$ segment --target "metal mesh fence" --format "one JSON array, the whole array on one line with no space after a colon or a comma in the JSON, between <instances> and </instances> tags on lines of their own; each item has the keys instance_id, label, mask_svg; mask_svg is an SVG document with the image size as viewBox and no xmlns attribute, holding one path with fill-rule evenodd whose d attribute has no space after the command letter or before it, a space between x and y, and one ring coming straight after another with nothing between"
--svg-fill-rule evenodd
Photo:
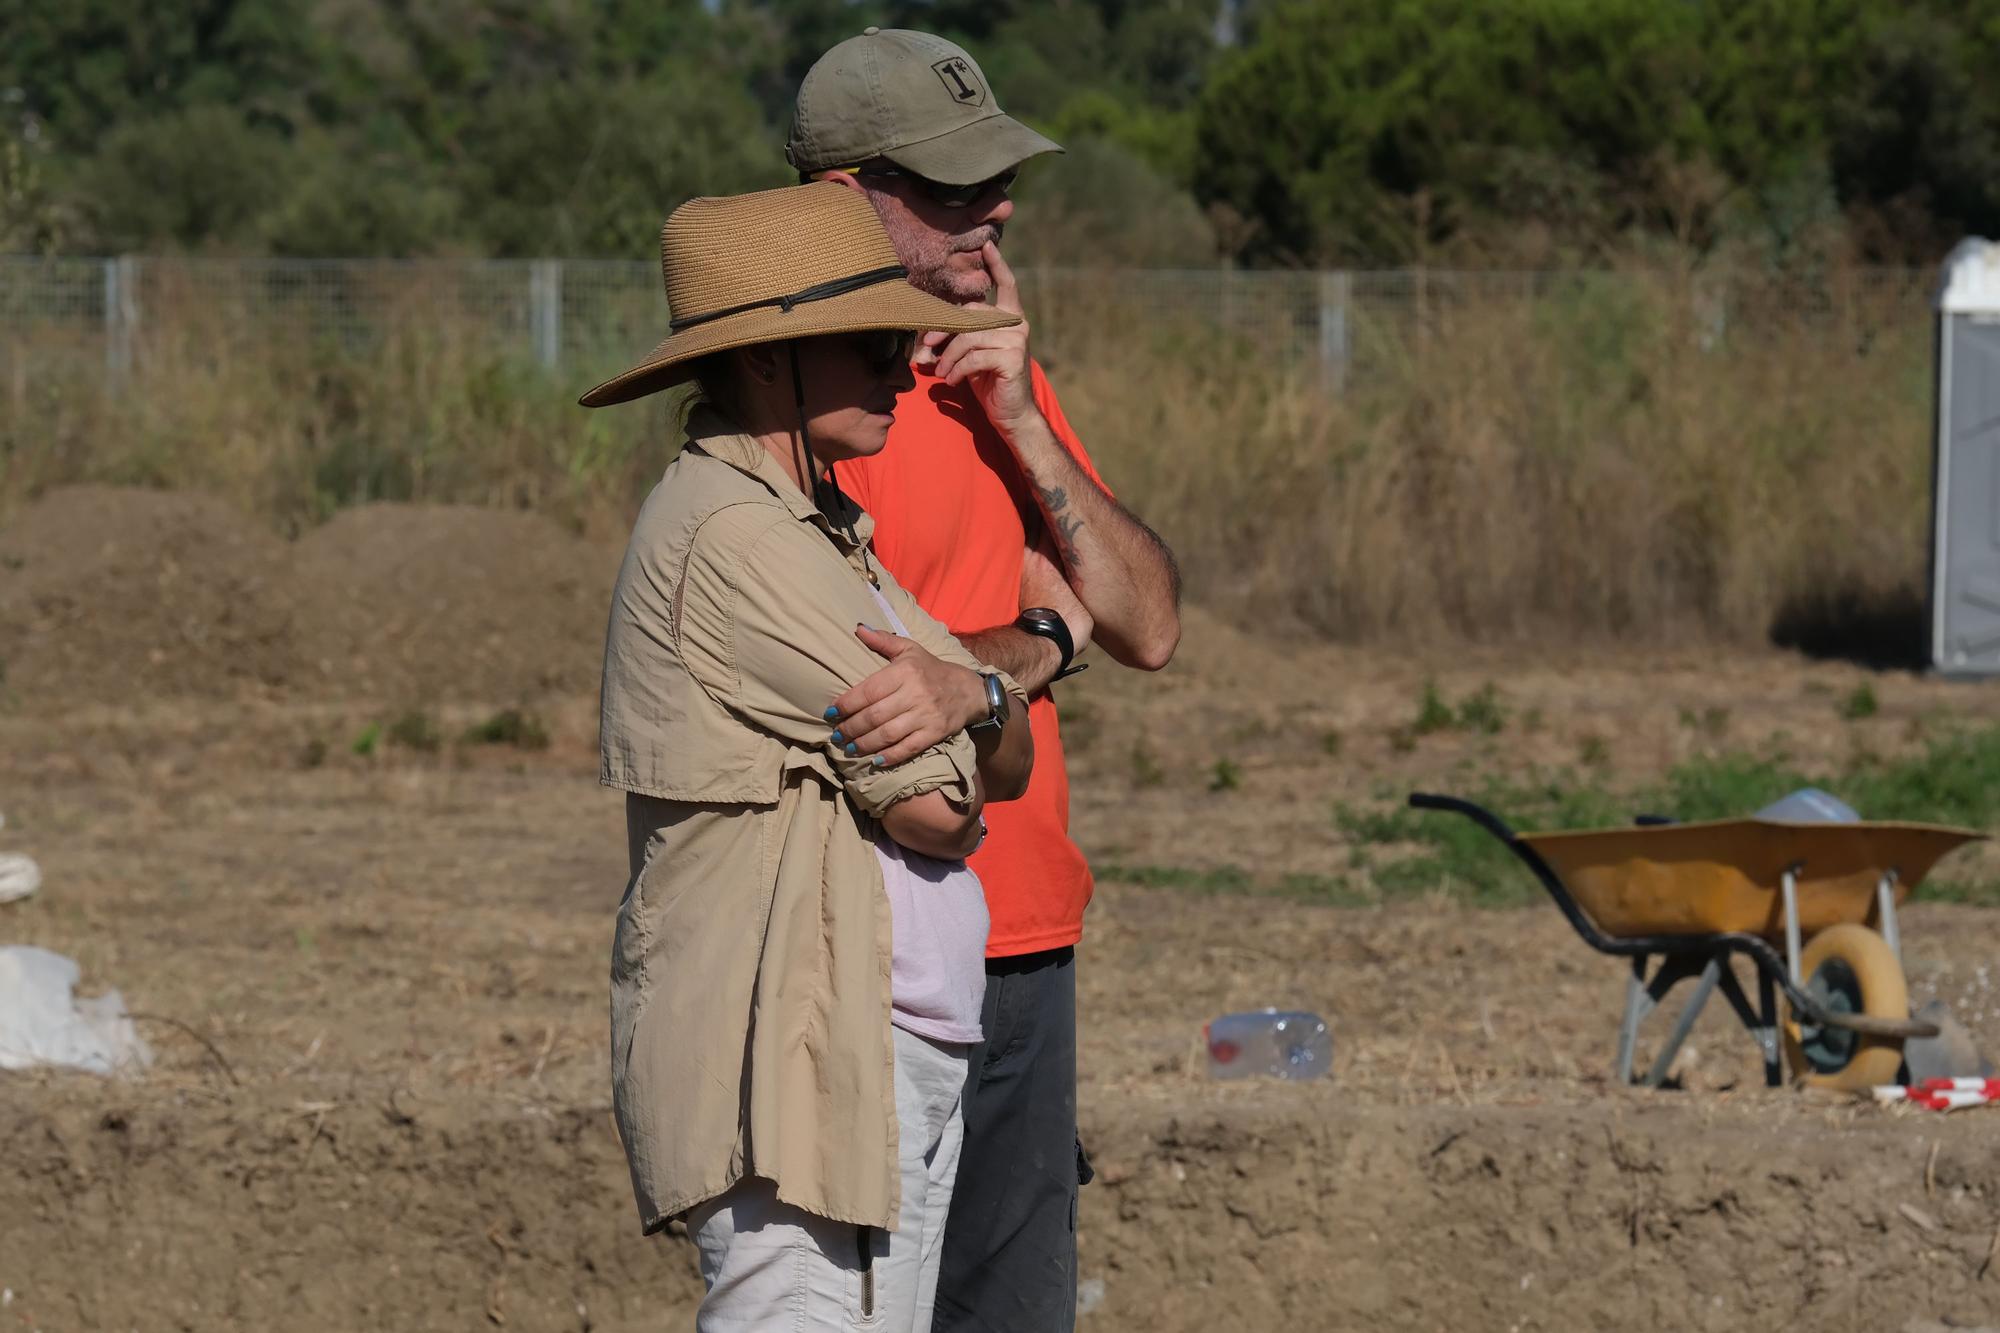
<instances>
[{"instance_id":1,"label":"metal mesh fence","mask_svg":"<svg viewBox=\"0 0 2000 1333\"><path fill-rule=\"evenodd\" d=\"M664 336L667 317L656 264L592 261L324 260L0 257L0 348L19 353L99 356L114 375L129 369L151 335L204 320L254 339L298 338L352 348L385 338L437 335L481 341L499 352L586 377L626 365ZM1044 268L1021 273L1024 297L1041 339L1145 336L1209 342L1291 362L1336 390L1458 320L1500 307L1527 307L1553 325L1615 337L1619 325L1666 306L1684 312L1691 338L1714 348L1782 322L1808 322L1864 342L1884 328L1928 320L1932 275L1922 271L1846 269L1815 278L1770 279L1632 272L1367 272L1080 270Z\"/></svg>"}]
</instances>

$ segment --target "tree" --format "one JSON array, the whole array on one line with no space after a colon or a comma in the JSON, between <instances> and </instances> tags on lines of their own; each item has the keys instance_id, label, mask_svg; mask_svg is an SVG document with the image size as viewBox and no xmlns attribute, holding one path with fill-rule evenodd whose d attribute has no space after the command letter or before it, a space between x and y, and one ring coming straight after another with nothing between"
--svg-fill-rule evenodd
<instances>
[{"instance_id":1,"label":"tree","mask_svg":"<svg viewBox=\"0 0 2000 1333\"><path fill-rule=\"evenodd\" d=\"M1864 217L1863 244L1875 256L1900 261L1936 256L1966 233L2000 234L2000 95L1994 87L1993 71L2000 66L2000 4L1967 14L1957 9L1905 10L1874 15L1863 29L1853 54L1851 77L1843 81L1830 109L1833 183L1842 201Z\"/></svg>"},{"instance_id":2,"label":"tree","mask_svg":"<svg viewBox=\"0 0 2000 1333\"><path fill-rule=\"evenodd\" d=\"M1642 165L1659 153L1699 150L1699 111L1688 95L1701 59L1695 9L1631 0L1301 0L1262 15L1254 44L1224 58L1202 94L1196 126L1196 174L1203 197L1255 222L1250 257L1283 262L1409 260L1480 217L1502 211L1541 176L1588 179L1586 194L1612 197L1639 177Z\"/></svg>"}]
</instances>

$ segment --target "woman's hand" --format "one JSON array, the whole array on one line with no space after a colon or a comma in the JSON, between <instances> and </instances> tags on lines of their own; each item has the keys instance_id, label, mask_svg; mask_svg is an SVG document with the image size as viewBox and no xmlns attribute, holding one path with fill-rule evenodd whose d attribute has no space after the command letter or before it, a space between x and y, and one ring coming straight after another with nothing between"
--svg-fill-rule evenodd
<instances>
[{"instance_id":1,"label":"woman's hand","mask_svg":"<svg viewBox=\"0 0 2000 1333\"><path fill-rule=\"evenodd\" d=\"M905 762L989 714L984 682L977 672L939 660L911 639L861 626L855 632L862 643L888 660L888 664L837 698L827 716L836 729L835 742L854 755L875 755L884 767Z\"/></svg>"}]
</instances>

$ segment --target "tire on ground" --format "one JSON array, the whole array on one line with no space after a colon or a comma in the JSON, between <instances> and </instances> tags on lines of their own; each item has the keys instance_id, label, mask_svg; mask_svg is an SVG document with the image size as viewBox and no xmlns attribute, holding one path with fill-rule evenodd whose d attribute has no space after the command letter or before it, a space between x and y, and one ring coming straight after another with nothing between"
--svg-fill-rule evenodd
<instances>
[{"instance_id":1,"label":"tire on ground","mask_svg":"<svg viewBox=\"0 0 2000 1333\"><path fill-rule=\"evenodd\" d=\"M1908 985L1898 958L1880 934L1860 924L1842 923L1814 935L1801 954L1800 971L1806 989L1824 996L1830 989L1841 993L1854 1011L1873 1017L1905 1020L1909 1018ZM1897 1082L1903 1058L1903 1039L1831 1030L1821 1033L1802 1029L1797 1014L1788 1009L1783 1028L1787 1059L1795 1079L1806 1086L1845 1090L1858 1090Z\"/></svg>"}]
</instances>

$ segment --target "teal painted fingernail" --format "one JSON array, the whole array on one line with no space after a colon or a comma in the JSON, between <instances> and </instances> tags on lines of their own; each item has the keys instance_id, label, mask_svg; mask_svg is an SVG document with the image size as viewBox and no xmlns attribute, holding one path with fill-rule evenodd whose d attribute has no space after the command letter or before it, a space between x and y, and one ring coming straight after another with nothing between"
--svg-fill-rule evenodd
<instances>
[{"instance_id":1,"label":"teal painted fingernail","mask_svg":"<svg viewBox=\"0 0 2000 1333\"><path fill-rule=\"evenodd\" d=\"M837 745L845 744L845 739L841 731L835 730L832 734L831 740Z\"/></svg>"},{"instance_id":2,"label":"teal painted fingernail","mask_svg":"<svg viewBox=\"0 0 2000 1333\"><path fill-rule=\"evenodd\" d=\"M857 751L857 745L853 742L847 742L844 747L847 754L851 756L856 755Z\"/></svg>"},{"instance_id":3,"label":"teal painted fingernail","mask_svg":"<svg viewBox=\"0 0 2000 1333\"><path fill-rule=\"evenodd\" d=\"M884 756L880 755L873 756L873 763L877 768L886 766L886 760Z\"/></svg>"},{"instance_id":4,"label":"teal painted fingernail","mask_svg":"<svg viewBox=\"0 0 2000 1333\"><path fill-rule=\"evenodd\" d=\"M832 720L837 719L839 715L839 709L835 706L829 705L824 712L823 716L828 720Z\"/></svg>"}]
</instances>

